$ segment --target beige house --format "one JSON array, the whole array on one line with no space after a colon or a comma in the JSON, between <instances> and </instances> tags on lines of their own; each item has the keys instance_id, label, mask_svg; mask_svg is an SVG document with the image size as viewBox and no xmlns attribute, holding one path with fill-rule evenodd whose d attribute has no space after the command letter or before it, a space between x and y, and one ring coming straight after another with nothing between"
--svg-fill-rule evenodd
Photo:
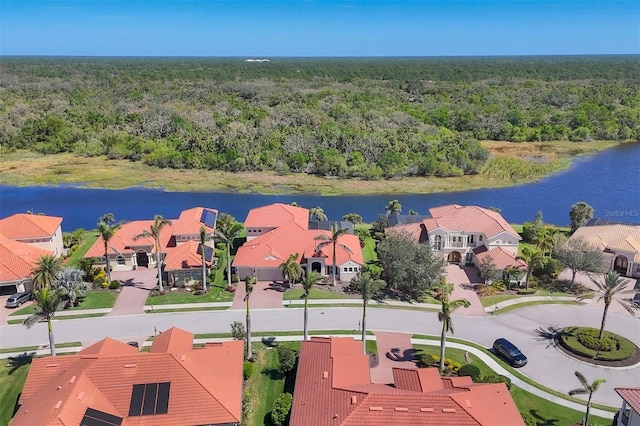
<instances>
[{"instance_id":1,"label":"beige house","mask_svg":"<svg viewBox=\"0 0 640 426\"><path fill-rule=\"evenodd\" d=\"M569 239L581 238L603 251L609 269L617 272L624 276L631 277L640 277L640 225L611 224L613 225L592 225L579 227Z\"/></svg>"},{"instance_id":2,"label":"beige house","mask_svg":"<svg viewBox=\"0 0 640 426\"><path fill-rule=\"evenodd\" d=\"M39 248L49 251L58 256L63 255L63 239L61 225L63 219L59 217L29 214L16 214L0 220L0 233L12 240L32 245Z\"/></svg>"}]
</instances>

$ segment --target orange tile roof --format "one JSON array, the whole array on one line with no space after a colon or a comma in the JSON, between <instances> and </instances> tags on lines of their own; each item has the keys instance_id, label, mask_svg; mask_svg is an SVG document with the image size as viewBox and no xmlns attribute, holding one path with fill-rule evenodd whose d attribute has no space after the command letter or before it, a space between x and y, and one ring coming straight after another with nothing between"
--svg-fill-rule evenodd
<instances>
[{"instance_id":1,"label":"orange tile roof","mask_svg":"<svg viewBox=\"0 0 640 426\"><path fill-rule=\"evenodd\" d=\"M521 238L519 235L504 219L499 213L477 206L463 206L452 204L429 209L432 218L423 221L428 231L430 232L438 228L448 231L482 233L485 237L490 238L504 232L511 234L518 242Z\"/></svg>"},{"instance_id":2,"label":"orange tile roof","mask_svg":"<svg viewBox=\"0 0 640 426\"><path fill-rule=\"evenodd\" d=\"M0 233L0 282L11 281L18 281L26 278L30 276L33 268L41 256L53 254L52 252L27 243L18 242L8 238Z\"/></svg>"},{"instance_id":3,"label":"orange tile roof","mask_svg":"<svg viewBox=\"0 0 640 426\"><path fill-rule=\"evenodd\" d=\"M385 233L406 233L411 236L413 240L423 243L428 241L428 236L426 227L424 223L412 223L408 224L398 225L391 227L385 228Z\"/></svg>"},{"instance_id":4,"label":"orange tile roof","mask_svg":"<svg viewBox=\"0 0 640 426\"><path fill-rule=\"evenodd\" d=\"M215 227L215 223L213 227L206 226L200 221L203 212L205 208L201 207L196 207L182 211L178 219L172 221L171 231L172 235L199 235L201 227L204 227L208 233L214 232ZM207 208L206 209L214 213L217 219L218 210Z\"/></svg>"},{"instance_id":5,"label":"orange tile roof","mask_svg":"<svg viewBox=\"0 0 640 426\"><path fill-rule=\"evenodd\" d=\"M169 271L190 268L202 268L202 256L197 252L200 245L199 241L190 240L173 247L168 247L165 249L166 255L165 262L165 270ZM210 266L210 261L205 261L206 265Z\"/></svg>"},{"instance_id":6,"label":"orange tile roof","mask_svg":"<svg viewBox=\"0 0 640 426\"><path fill-rule=\"evenodd\" d=\"M258 227L271 227L275 228L292 222L296 223L302 228L307 229L309 217L309 210L301 207L278 203L274 203L263 207L255 208L250 210L244 223L245 227L249 228Z\"/></svg>"},{"instance_id":7,"label":"orange tile roof","mask_svg":"<svg viewBox=\"0 0 640 426\"><path fill-rule=\"evenodd\" d=\"M513 253L503 249L502 247L496 247L486 251L480 252L475 255L478 262L482 262L483 260L488 258L492 259L494 264L496 268L500 270L505 269L512 266L521 269L526 269L527 265L522 260L516 259L516 257Z\"/></svg>"},{"instance_id":8,"label":"orange tile roof","mask_svg":"<svg viewBox=\"0 0 640 426\"><path fill-rule=\"evenodd\" d=\"M122 226L109 241L109 253L133 253L139 248L143 248L148 249L154 247L154 241L152 237L141 238L135 241L134 236L139 235L145 231L150 231L150 227L154 224L154 220L141 220L124 223ZM98 238L86 253L84 257L100 257L104 256L104 241L101 236ZM172 235L171 227L167 226L162 229L160 235L160 243L164 252Z\"/></svg>"},{"instance_id":9,"label":"orange tile roof","mask_svg":"<svg viewBox=\"0 0 640 426\"><path fill-rule=\"evenodd\" d=\"M63 219L59 217L29 214L15 214L15 215L0 219L0 233L11 239L41 238L46 237L51 237L61 224Z\"/></svg>"},{"instance_id":10,"label":"orange tile roof","mask_svg":"<svg viewBox=\"0 0 640 426\"><path fill-rule=\"evenodd\" d=\"M636 387L634 388L616 388L614 389L620 396L623 400L627 402L636 413L640 413L640 387Z\"/></svg>"},{"instance_id":11,"label":"orange tile roof","mask_svg":"<svg viewBox=\"0 0 640 426\"><path fill-rule=\"evenodd\" d=\"M524 424L505 384L473 384L469 378L441 378L437 369L394 369L395 387L371 383L367 375L362 374L363 369L368 369L368 358L361 354L361 343L349 338L313 338L302 343L299 360L290 422L290 426L325 425L365 426L380 425L487 425L506 424L515 426Z\"/></svg>"},{"instance_id":12,"label":"orange tile roof","mask_svg":"<svg viewBox=\"0 0 640 426\"><path fill-rule=\"evenodd\" d=\"M22 404L11 424L16 425L32 425L37 424L58 425L79 424L86 410L90 408L123 418L122 425L185 425L238 423L241 419L243 341L235 341L219 343L201 348L186 347L182 340L190 333L172 329L167 337L162 333L155 338L161 343L165 340L167 350L180 352L139 352L130 346L123 343L110 340L96 344L76 354L63 357L50 357L35 359L32 364L20 400ZM133 384L171 382L167 414L135 416L128 416ZM181 340L174 345L173 339Z\"/></svg>"}]
</instances>

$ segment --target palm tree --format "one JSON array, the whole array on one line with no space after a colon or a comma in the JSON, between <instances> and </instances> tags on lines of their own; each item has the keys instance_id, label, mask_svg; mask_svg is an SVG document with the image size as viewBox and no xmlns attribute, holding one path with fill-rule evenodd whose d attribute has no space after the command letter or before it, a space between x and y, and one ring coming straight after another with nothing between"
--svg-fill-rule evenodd
<instances>
[{"instance_id":1,"label":"palm tree","mask_svg":"<svg viewBox=\"0 0 640 426\"><path fill-rule=\"evenodd\" d=\"M527 265L526 276L525 281L526 289L529 289L529 282L531 273L535 268L544 266L548 260L542 255L541 249L537 248L524 247L520 256L516 257L516 259L524 261Z\"/></svg>"},{"instance_id":2,"label":"palm tree","mask_svg":"<svg viewBox=\"0 0 640 426\"><path fill-rule=\"evenodd\" d=\"M246 294L244 299L246 303L246 316L247 348L247 354L246 356L247 360L251 359L252 354L251 341L251 328L250 305L250 297L258 278L248 275L245 278L245 286Z\"/></svg>"},{"instance_id":3,"label":"palm tree","mask_svg":"<svg viewBox=\"0 0 640 426\"><path fill-rule=\"evenodd\" d=\"M505 269L505 273L507 276L507 282L508 290L511 290L511 279L512 277L516 279L517 280L520 275L521 271L521 269L511 265L510 265Z\"/></svg>"},{"instance_id":4,"label":"palm tree","mask_svg":"<svg viewBox=\"0 0 640 426\"><path fill-rule=\"evenodd\" d=\"M359 224L363 222L362 216L356 213L348 213L343 216L342 219L344 221L350 222L354 225Z\"/></svg>"},{"instance_id":5,"label":"palm tree","mask_svg":"<svg viewBox=\"0 0 640 426\"><path fill-rule=\"evenodd\" d=\"M555 236L553 232L547 227L541 227L538 231L534 238L534 242L536 243L536 247L540 248L540 249L544 257L549 250L549 256L551 256L551 251L555 244Z\"/></svg>"},{"instance_id":6,"label":"palm tree","mask_svg":"<svg viewBox=\"0 0 640 426\"><path fill-rule=\"evenodd\" d=\"M453 290L453 284L449 283L442 279L434 295L436 299L440 300L441 304L441 310L438 314L438 318L442 324L440 355L440 371L444 371L445 348L446 342L446 333L449 332L454 333L452 319L451 315L453 311L461 307L466 307L470 306L470 302L466 299L448 300Z\"/></svg>"},{"instance_id":7,"label":"palm tree","mask_svg":"<svg viewBox=\"0 0 640 426\"><path fill-rule=\"evenodd\" d=\"M98 258L94 257L89 257L85 258L77 259L76 266L84 272L84 279L88 282L93 282L96 271L94 267L98 262Z\"/></svg>"},{"instance_id":8,"label":"palm tree","mask_svg":"<svg viewBox=\"0 0 640 426\"><path fill-rule=\"evenodd\" d=\"M202 265L202 281L203 289L202 287L203 292L207 292L207 282L206 265L205 246L206 241L213 239L215 236L211 234L207 234L206 228L202 227L200 229L200 245Z\"/></svg>"},{"instance_id":9,"label":"palm tree","mask_svg":"<svg viewBox=\"0 0 640 426\"><path fill-rule=\"evenodd\" d=\"M585 417L582 424L584 426L588 426L589 422L589 416L592 396L598 389L601 384L605 383L605 379L595 379L593 383L589 384L584 375L578 371L575 371L575 375L582 384L582 388L573 389L568 392L569 395L583 395L588 394L588 398L586 412Z\"/></svg>"},{"instance_id":10,"label":"palm tree","mask_svg":"<svg viewBox=\"0 0 640 426\"><path fill-rule=\"evenodd\" d=\"M320 274L314 271L311 271L307 273L302 282L303 288L303 292L301 296L304 300L304 340L308 340L308 301L312 287L319 282L321 278L322 278Z\"/></svg>"},{"instance_id":11,"label":"palm tree","mask_svg":"<svg viewBox=\"0 0 640 426\"><path fill-rule=\"evenodd\" d=\"M51 320L57 310L61 309L64 304L60 299L57 293L52 289L48 287L45 287L34 292L35 308L35 312L25 319L23 323L27 328L31 328L40 321L47 321L49 340L51 355L56 356L54 338Z\"/></svg>"},{"instance_id":12,"label":"palm tree","mask_svg":"<svg viewBox=\"0 0 640 426\"><path fill-rule=\"evenodd\" d=\"M83 281L84 272L82 270L70 267L66 267L58 273L53 285L57 294L64 303L65 307L70 307L77 306L80 300L86 296L86 291L90 288L90 284Z\"/></svg>"},{"instance_id":13,"label":"palm tree","mask_svg":"<svg viewBox=\"0 0 640 426\"><path fill-rule=\"evenodd\" d=\"M351 285L361 293L363 304L363 310L361 324L362 327L361 334L363 353L366 354L366 334L367 330L366 326L367 306L371 299L381 301L383 297L380 291L386 284L384 281L377 278L369 270L362 270L351 280Z\"/></svg>"},{"instance_id":14,"label":"palm tree","mask_svg":"<svg viewBox=\"0 0 640 426\"><path fill-rule=\"evenodd\" d=\"M40 289L52 286L55 280L57 275L62 269L62 258L56 256L52 254L48 254L39 257L37 260L36 265L32 270L33 276L33 282L36 289Z\"/></svg>"},{"instance_id":15,"label":"palm tree","mask_svg":"<svg viewBox=\"0 0 640 426\"><path fill-rule=\"evenodd\" d=\"M595 296L597 301L604 301L604 309L598 338L602 340L607 315L609 307L612 301L616 301L626 310L632 315L638 310L638 306L633 302L632 297L622 297L639 294L640 290L631 289L625 289L626 283L624 279L615 271L609 271L604 276L604 283L592 277L591 280L596 286ZM578 296L579 300L587 298L588 294Z\"/></svg>"},{"instance_id":16,"label":"palm tree","mask_svg":"<svg viewBox=\"0 0 640 426\"><path fill-rule=\"evenodd\" d=\"M401 213L402 211L402 207L398 200L392 200L387 204L386 209L386 211L388 216L395 216Z\"/></svg>"},{"instance_id":17,"label":"palm tree","mask_svg":"<svg viewBox=\"0 0 640 426\"><path fill-rule=\"evenodd\" d=\"M320 221L324 221L328 220L328 218L324 212L324 211L319 205L318 207L312 208L309 210L310 214L310 216L315 218L318 224L319 224Z\"/></svg>"},{"instance_id":18,"label":"palm tree","mask_svg":"<svg viewBox=\"0 0 640 426\"><path fill-rule=\"evenodd\" d=\"M115 223L114 215L111 213L107 213L100 218L98 225L98 232L103 241L104 245L104 253L106 265L106 272L109 283L111 282L111 272L108 251L108 246L109 242L122 225L121 223Z\"/></svg>"},{"instance_id":19,"label":"palm tree","mask_svg":"<svg viewBox=\"0 0 640 426\"><path fill-rule=\"evenodd\" d=\"M216 240L224 243L226 247L227 259L227 270L228 286L231 286L231 252L235 239L238 238L244 229L244 225L241 223L234 220L234 221L230 223L223 227L217 228L215 232L215 238Z\"/></svg>"},{"instance_id":20,"label":"palm tree","mask_svg":"<svg viewBox=\"0 0 640 426\"><path fill-rule=\"evenodd\" d=\"M161 215L154 215L154 223L151 225L149 231L145 230L141 233L133 237L134 241L143 238L153 238L156 256L156 262L158 277L159 292L163 292L162 277L162 257L160 239L160 233L165 226L171 226L172 222L166 219Z\"/></svg>"},{"instance_id":21,"label":"palm tree","mask_svg":"<svg viewBox=\"0 0 640 426\"><path fill-rule=\"evenodd\" d=\"M317 241L322 241L316 245L316 251L320 251L324 246L331 244L333 249L332 260L332 286L336 286L336 271L337 267L336 262L336 248L338 245L348 252L352 253L351 249L347 245L343 244L338 241L340 237L349 231L346 229L340 228L335 221L333 225L332 224L331 237L325 234L321 234L314 238Z\"/></svg>"},{"instance_id":22,"label":"palm tree","mask_svg":"<svg viewBox=\"0 0 640 426\"><path fill-rule=\"evenodd\" d=\"M284 262L279 265L279 267L283 277L283 279L287 281L289 287L291 287L291 283L299 279L303 272L302 268L298 262L298 258L299 254L295 253L290 255Z\"/></svg>"}]
</instances>

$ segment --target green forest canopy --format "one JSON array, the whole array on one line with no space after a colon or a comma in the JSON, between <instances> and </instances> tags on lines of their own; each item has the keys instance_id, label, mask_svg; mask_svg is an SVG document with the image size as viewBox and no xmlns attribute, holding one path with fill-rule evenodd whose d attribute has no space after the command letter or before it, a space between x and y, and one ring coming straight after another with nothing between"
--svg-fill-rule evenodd
<instances>
[{"instance_id":1,"label":"green forest canopy","mask_svg":"<svg viewBox=\"0 0 640 426\"><path fill-rule=\"evenodd\" d=\"M268 62L248 62L238 58L93 58L3 57L0 63L0 146L1 150L28 149L47 154L64 152L144 162L152 166L237 171L272 171L374 179L408 176L451 176L480 173L490 156L478 141L629 140L640 140L640 55L618 56L322 59L272 59Z\"/></svg>"}]
</instances>

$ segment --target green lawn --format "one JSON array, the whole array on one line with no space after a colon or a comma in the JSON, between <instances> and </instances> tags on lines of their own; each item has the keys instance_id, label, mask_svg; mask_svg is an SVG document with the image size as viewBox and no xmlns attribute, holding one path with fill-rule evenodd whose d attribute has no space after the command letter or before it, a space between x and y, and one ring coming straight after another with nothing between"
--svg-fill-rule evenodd
<instances>
[{"instance_id":1,"label":"green lawn","mask_svg":"<svg viewBox=\"0 0 640 426\"><path fill-rule=\"evenodd\" d=\"M84 242L66 261L66 265L74 267L76 266L78 260L82 258L98 238L99 234L96 230L85 232L84 238Z\"/></svg>"},{"instance_id":2,"label":"green lawn","mask_svg":"<svg viewBox=\"0 0 640 426\"><path fill-rule=\"evenodd\" d=\"M117 298L119 293L113 290L90 290L82 303L75 307L69 308L68 311L75 310L101 309L108 308L112 308ZM10 316L23 315L29 315L35 312L34 305L30 305L11 313Z\"/></svg>"},{"instance_id":3,"label":"green lawn","mask_svg":"<svg viewBox=\"0 0 640 426\"><path fill-rule=\"evenodd\" d=\"M541 301L534 301L526 302L504 307L490 313L495 315L504 314L514 310L537 305L554 304L580 305L580 303L575 301L565 300L545 300Z\"/></svg>"},{"instance_id":4,"label":"green lawn","mask_svg":"<svg viewBox=\"0 0 640 426\"><path fill-rule=\"evenodd\" d=\"M325 290L314 287L312 287L310 292L309 299L348 299L352 297L350 297ZM302 298L303 288L294 288L286 291L283 295L283 300L298 300Z\"/></svg>"},{"instance_id":5,"label":"green lawn","mask_svg":"<svg viewBox=\"0 0 640 426\"><path fill-rule=\"evenodd\" d=\"M164 296L149 296L146 301L146 305L186 304L193 303L220 302L232 302L234 294L226 290L226 283L222 284L216 283L210 286L210 290L205 294L197 296L191 293L173 292L169 291Z\"/></svg>"},{"instance_id":6,"label":"green lawn","mask_svg":"<svg viewBox=\"0 0 640 426\"><path fill-rule=\"evenodd\" d=\"M14 367L10 367L3 363L0 367L0 425L7 425L13 416L13 412L17 398L23 388L30 365L30 364Z\"/></svg>"}]
</instances>

